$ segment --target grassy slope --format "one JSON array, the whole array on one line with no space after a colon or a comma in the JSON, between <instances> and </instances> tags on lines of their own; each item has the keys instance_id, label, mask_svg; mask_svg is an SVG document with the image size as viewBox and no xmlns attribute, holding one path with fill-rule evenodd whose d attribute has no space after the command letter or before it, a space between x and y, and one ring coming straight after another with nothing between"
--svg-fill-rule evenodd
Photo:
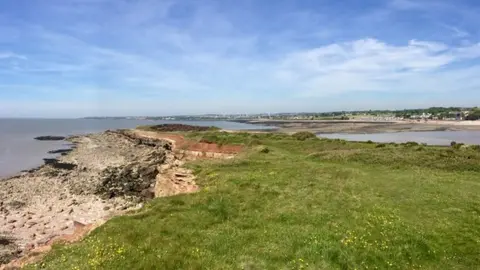
<instances>
[{"instance_id":1,"label":"grassy slope","mask_svg":"<svg viewBox=\"0 0 480 270\"><path fill-rule=\"evenodd\" d=\"M99 228L82 242L68 246L57 246L38 267L58 269L316 269L477 269L480 265L480 151L471 149L455 150L415 146L411 147L388 145L380 149L374 144L314 139L300 141L285 135L246 134L194 133L189 136L225 143L243 143L252 145L246 153L232 161L205 161L191 164L198 174L198 183L204 188L200 193L157 199L136 215L115 218ZM260 153L255 144L268 145L269 153Z\"/></svg>"}]
</instances>

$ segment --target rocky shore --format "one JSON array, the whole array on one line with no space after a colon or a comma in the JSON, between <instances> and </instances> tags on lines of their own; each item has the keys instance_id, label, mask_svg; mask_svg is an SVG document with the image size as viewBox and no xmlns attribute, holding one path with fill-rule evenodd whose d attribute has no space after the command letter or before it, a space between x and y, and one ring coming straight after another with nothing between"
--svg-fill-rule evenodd
<instances>
[{"instance_id":1,"label":"rocky shore","mask_svg":"<svg viewBox=\"0 0 480 270\"><path fill-rule=\"evenodd\" d=\"M180 167L182 163L172 150L174 142L158 138L141 137L133 131L107 131L102 133L66 138L76 146L71 150L58 150L63 155L55 160L46 160L46 164L36 169L24 172L14 177L0 181L0 265L26 253L30 250L49 244L52 240L60 236L72 234L78 224L91 224L129 210L141 207L144 201L155 196L166 196L177 193L181 190L191 192L197 189L191 172ZM174 185L179 182L178 190Z\"/></svg>"}]
</instances>

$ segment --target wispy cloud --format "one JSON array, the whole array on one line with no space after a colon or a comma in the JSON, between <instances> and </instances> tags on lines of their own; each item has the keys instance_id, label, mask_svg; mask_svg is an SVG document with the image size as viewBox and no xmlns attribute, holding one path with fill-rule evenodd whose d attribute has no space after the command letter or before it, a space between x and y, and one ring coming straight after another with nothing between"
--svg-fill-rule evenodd
<instances>
[{"instance_id":1,"label":"wispy cloud","mask_svg":"<svg viewBox=\"0 0 480 270\"><path fill-rule=\"evenodd\" d=\"M471 73L471 68L460 68L453 70L446 69L448 65L461 61L480 57L480 49L479 44L466 47L449 47L442 43L411 40L407 45L401 46L390 45L374 39L364 39L351 42L336 44L298 52L289 55L283 60L276 76L292 86L297 85L304 95L324 95L361 91L443 91L475 87L480 87L480 79ZM464 74L463 79L471 80L467 86L454 81Z\"/></svg>"},{"instance_id":2,"label":"wispy cloud","mask_svg":"<svg viewBox=\"0 0 480 270\"><path fill-rule=\"evenodd\" d=\"M27 58L26 56L13 53L9 52L0 52L0 59L16 59L27 60Z\"/></svg>"},{"instance_id":3,"label":"wispy cloud","mask_svg":"<svg viewBox=\"0 0 480 270\"><path fill-rule=\"evenodd\" d=\"M454 26L449 25L445 24L440 24L444 27L449 30L453 33L454 37L463 38L469 37L470 35L471 34Z\"/></svg>"}]
</instances>

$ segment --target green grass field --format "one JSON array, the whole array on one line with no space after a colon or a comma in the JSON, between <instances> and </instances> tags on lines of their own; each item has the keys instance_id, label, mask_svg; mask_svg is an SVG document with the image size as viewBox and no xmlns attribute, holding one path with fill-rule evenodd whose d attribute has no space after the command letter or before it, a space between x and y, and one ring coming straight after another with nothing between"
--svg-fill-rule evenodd
<instances>
[{"instance_id":1,"label":"green grass field","mask_svg":"<svg viewBox=\"0 0 480 270\"><path fill-rule=\"evenodd\" d=\"M232 161L203 161L189 164L198 176L198 183L202 188L200 193L155 199L135 215L116 217L97 229L82 242L66 246L57 246L42 262L29 267L53 269L480 269L480 151L474 148L460 149L406 145L359 143L275 134L231 134L216 132L200 133L189 133L188 137L228 144L246 144L247 150Z\"/></svg>"}]
</instances>

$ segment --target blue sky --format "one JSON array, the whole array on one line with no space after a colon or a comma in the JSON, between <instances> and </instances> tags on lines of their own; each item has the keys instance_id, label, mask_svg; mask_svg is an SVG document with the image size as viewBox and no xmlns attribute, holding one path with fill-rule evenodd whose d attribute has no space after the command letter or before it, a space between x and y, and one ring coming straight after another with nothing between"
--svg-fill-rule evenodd
<instances>
[{"instance_id":1,"label":"blue sky","mask_svg":"<svg viewBox=\"0 0 480 270\"><path fill-rule=\"evenodd\" d=\"M316 111L404 108L436 106L480 106L480 3L475 0L266 0L4 0L0 2L0 117L75 117L93 115L150 115Z\"/></svg>"}]
</instances>

